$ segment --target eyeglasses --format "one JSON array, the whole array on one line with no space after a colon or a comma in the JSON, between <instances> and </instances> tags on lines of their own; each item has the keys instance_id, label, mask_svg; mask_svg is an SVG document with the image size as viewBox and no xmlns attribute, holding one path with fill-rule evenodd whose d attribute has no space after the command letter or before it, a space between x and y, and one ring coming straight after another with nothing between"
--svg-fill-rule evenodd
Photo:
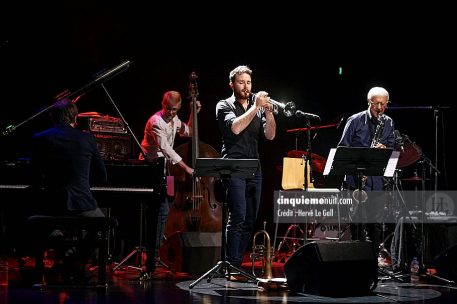
<instances>
[{"instance_id":1,"label":"eyeglasses","mask_svg":"<svg viewBox=\"0 0 457 304\"><path fill-rule=\"evenodd\" d=\"M165 107L165 110L172 112L172 111L176 112L181 108L181 104L177 105L179 106L172 107L168 107L170 106Z\"/></svg>"},{"instance_id":2,"label":"eyeglasses","mask_svg":"<svg viewBox=\"0 0 457 304\"><path fill-rule=\"evenodd\" d=\"M370 104L376 107L380 107L379 106L383 107L387 107L388 103L390 103L390 101L386 102L376 102L370 101Z\"/></svg>"}]
</instances>

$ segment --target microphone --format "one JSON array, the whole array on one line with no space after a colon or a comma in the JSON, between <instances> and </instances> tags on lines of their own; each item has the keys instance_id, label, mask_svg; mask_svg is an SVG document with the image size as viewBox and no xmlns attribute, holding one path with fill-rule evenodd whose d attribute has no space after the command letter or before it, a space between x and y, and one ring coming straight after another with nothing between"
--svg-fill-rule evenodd
<instances>
[{"instance_id":1,"label":"microphone","mask_svg":"<svg viewBox=\"0 0 457 304\"><path fill-rule=\"evenodd\" d=\"M400 144L400 148L403 153L404 151L404 138L403 138L398 130L394 130L394 133L395 141L399 146Z\"/></svg>"},{"instance_id":2,"label":"microphone","mask_svg":"<svg viewBox=\"0 0 457 304\"><path fill-rule=\"evenodd\" d=\"M302 117L315 119L320 120L320 117L318 115L310 113L307 113L300 110L296 110L295 115L298 117Z\"/></svg>"},{"instance_id":3,"label":"microphone","mask_svg":"<svg viewBox=\"0 0 457 304\"><path fill-rule=\"evenodd\" d=\"M342 116L339 122L336 127L337 131L339 129L344 119L344 116Z\"/></svg>"}]
</instances>

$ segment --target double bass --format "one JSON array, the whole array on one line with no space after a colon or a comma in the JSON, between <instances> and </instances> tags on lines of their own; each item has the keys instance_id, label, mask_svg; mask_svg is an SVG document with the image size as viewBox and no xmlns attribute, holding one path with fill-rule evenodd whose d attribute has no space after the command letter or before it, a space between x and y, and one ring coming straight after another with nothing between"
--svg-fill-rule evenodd
<instances>
[{"instance_id":1,"label":"double bass","mask_svg":"<svg viewBox=\"0 0 457 304\"><path fill-rule=\"evenodd\" d=\"M175 194L173 202L171 205L165 229L165 234L167 237L177 232L197 231L202 232L217 232L221 231L222 204L217 201L214 188L215 182L215 177L201 177L189 176L180 166L171 166L169 169L170 173L175 179ZM197 106L198 89L196 72L192 72L190 76L189 93L189 97L192 102L192 138L191 145L185 143L177 147L175 150L187 163L191 163L194 169L197 158L220 158L219 153L211 146L199 140L198 131Z\"/></svg>"}]
</instances>

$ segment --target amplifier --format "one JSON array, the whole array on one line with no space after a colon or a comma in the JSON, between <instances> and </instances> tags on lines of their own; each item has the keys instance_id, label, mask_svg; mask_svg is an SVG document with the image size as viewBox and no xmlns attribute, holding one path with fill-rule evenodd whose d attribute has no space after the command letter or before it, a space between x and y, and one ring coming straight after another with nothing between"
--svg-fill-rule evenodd
<instances>
[{"instance_id":1,"label":"amplifier","mask_svg":"<svg viewBox=\"0 0 457 304\"><path fill-rule=\"evenodd\" d=\"M77 118L77 124L79 129L83 130L87 130L93 132L107 133L114 134L127 134L127 129L122 119L116 117L112 117L107 115L102 115L97 112L88 112L84 113L80 113Z\"/></svg>"},{"instance_id":2,"label":"amplifier","mask_svg":"<svg viewBox=\"0 0 457 304\"><path fill-rule=\"evenodd\" d=\"M126 160L130 157L131 149L131 136L128 134L112 134L92 132L93 135L95 136L98 148L104 160Z\"/></svg>"},{"instance_id":3,"label":"amplifier","mask_svg":"<svg viewBox=\"0 0 457 304\"><path fill-rule=\"evenodd\" d=\"M127 129L122 119L101 114L97 112L87 112L78 114L77 121L77 128L86 131L88 131L94 135L96 139L98 148L104 160L125 160L130 157L131 149L131 136L128 134Z\"/></svg>"}]
</instances>

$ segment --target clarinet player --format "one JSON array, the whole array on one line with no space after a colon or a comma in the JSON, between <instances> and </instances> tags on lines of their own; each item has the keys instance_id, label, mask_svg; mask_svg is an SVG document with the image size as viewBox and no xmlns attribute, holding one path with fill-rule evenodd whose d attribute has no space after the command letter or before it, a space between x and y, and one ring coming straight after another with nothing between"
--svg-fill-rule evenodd
<instances>
[{"instance_id":1,"label":"clarinet player","mask_svg":"<svg viewBox=\"0 0 457 304\"><path fill-rule=\"evenodd\" d=\"M389 102L389 94L387 90L382 87L371 87L367 95L367 109L352 115L348 119L338 146L353 147L394 148L395 141L394 132L394 123L392 119L384 113L388 106ZM353 217L353 221L360 224L351 225L351 235L353 240L365 240L372 241L377 251L380 242L381 234L380 223L382 222L384 206L384 201L381 196L368 194L368 201L360 203L357 207L364 205L365 208L356 208ZM363 190L368 193L371 191L381 191L385 189L384 180L382 176L364 176L362 180ZM357 188L357 176L346 176L346 183L349 190L353 190ZM368 224L361 227L360 223L366 221ZM362 210L366 211L366 214L361 214Z\"/></svg>"}]
</instances>

